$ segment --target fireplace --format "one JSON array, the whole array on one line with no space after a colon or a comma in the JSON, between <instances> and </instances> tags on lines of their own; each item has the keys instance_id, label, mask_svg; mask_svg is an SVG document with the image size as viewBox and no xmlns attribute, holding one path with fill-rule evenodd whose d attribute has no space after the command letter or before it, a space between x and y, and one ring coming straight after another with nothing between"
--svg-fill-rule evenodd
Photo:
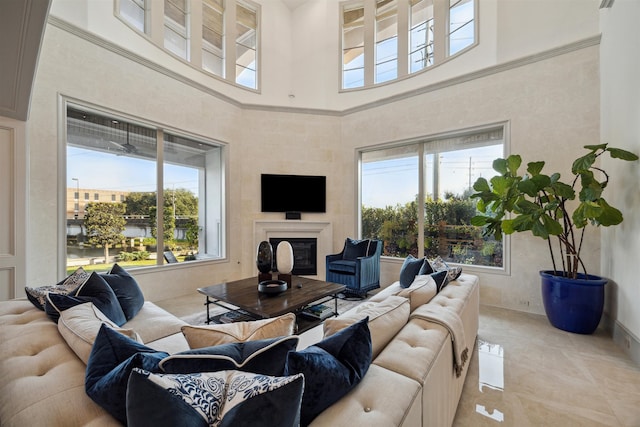
<instances>
[{"instance_id":1,"label":"fireplace","mask_svg":"<svg viewBox=\"0 0 640 427\"><path fill-rule=\"evenodd\" d=\"M297 238L312 238L317 239L316 258L316 266L317 272L315 275L309 274L304 275L317 279L324 280L325 276L325 258L326 254L335 253L333 246L333 233L332 224L326 221L306 220L256 220L254 223L254 248L262 241L270 241L271 238L290 241ZM247 272L248 275L255 271L255 259L251 264L253 269Z\"/></svg>"},{"instance_id":2,"label":"fireplace","mask_svg":"<svg viewBox=\"0 0 640 427\"><path fill-rule=\"evenodd\" d=\"M291 274L300 275L307 275L312 276L317 275L317 238L286 238L274 237L269 239L269 241L272 246L274 254L274 271L277 271L276 257L277 249L277 245L282 241L288 241L291 245L293 250L294 266Z\"/></svg>"}]
</instances>

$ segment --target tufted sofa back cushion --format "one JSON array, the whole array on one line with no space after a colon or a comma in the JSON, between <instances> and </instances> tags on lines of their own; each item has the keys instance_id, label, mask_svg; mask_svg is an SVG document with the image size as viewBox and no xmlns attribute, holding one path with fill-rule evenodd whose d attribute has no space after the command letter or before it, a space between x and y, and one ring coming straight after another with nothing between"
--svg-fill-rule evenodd
<instances>
[{"instance_id":1,"label":"tufted sofa back cushion","mask_svg":"<svg viewBox=\"0 0 640 427\"><path fill-rule=\"evenodd\" d=\"M359 305L337 317L325 320L324 325L324 337L326 338L366 317L369 317L369 327L371 335L373 359L375 358L396 334L408 321L410 312L410 307L409 302L406 298L395 296L391 296L380 302L366 302Z\"/></svg>"},{"instance_id":2,"label":"tufted sofa back cushion","mask_svg":"<svg viewBox=\"0 0 640 427\"><path fill-rule=\"evenodd\" d=\"M116 420L106 413L86 395L84 387L85 365L69 347L57 330L57 325L48 318L44 312L34 307L32 303L25 299L0 302L0 375L0 419L3 427L24 426L37 424L36 420L46 420L46 426L90 425L113 426L119 425Z\"/></svg>"}]
</instances>

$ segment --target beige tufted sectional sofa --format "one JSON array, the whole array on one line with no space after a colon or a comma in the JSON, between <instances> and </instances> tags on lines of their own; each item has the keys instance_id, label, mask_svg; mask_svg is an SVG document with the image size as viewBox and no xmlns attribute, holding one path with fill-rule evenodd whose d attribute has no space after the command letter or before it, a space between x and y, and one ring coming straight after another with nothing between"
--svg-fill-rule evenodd
<instances>
[{"instance_id":1,"label":"beige tufted sectional sofa","mask_svg":"<svg viewBox=\"0 0 640 427\"><path fill-rule=\"evenodd\" d=\"M427 320L431 316L429 307L437 306L459 320L456 345L466 347L470 356L477 335L479 294L478 277L463 274L436 295L433 280L427 280L409 289L401 289L398 282L386 288L365 303L325 323L323 333L327 336L364 315L369 315L374 357L368 372L356 388L323 412L312 422L311 426L381 426L446 426L452 423L468 367L468 360L457 373L454 364L457 348L453 345L450 326L437 320ZM120 424L86 395L84 385L85 365L63 338L56 324L27 300L0 301L0 425L4 427L33 425L60 426L109 426ZM134 330L147 346L172 353L189 348L180 330L185 323L150 302L145 302L139 313L122 327Z\"/></svg>"}]
</instances>

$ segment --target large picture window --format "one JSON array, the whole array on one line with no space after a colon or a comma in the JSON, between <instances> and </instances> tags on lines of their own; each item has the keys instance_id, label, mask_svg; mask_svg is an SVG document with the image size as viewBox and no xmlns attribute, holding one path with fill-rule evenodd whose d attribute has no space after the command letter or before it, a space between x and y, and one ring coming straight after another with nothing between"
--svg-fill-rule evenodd
<instances>
[{"instance_id":1,"label":"large picture window","mask_svg":"<svg viewBox=\"0 0 640 427\"><path fill-rule=\"evenodd\" d=\"M224 257L224 174L224 145L203 140L131 120L73 105L67 107L67 207L66 212L67 248L67 268L71 270L80 266L99 270L108 269L115 261L126 268ZM79 199L79 194L94 194L92 199Z\"/></svg>"},{"instance_id":2,"label":"large picture window","mask_svg":"<svg viewBox=\"0 0 640 427\"><path fill-rule=\"evenodd\" d=\"M417 257L425 256L432 259L440 255L446 262L504 268L504 250L501 242L482 236L480 227L471 226L471 218L476 215L475 201L469 198L473 192L472 185L479 176L489 179L496 173L492 168L493 160L504 155L503 129L501 127L425 139L414 143L362 151L360 155L361 167L361 233L363 238L375 238L383 241L383 256L404 257L410 254Z\"/></svg>"}]
</instances>

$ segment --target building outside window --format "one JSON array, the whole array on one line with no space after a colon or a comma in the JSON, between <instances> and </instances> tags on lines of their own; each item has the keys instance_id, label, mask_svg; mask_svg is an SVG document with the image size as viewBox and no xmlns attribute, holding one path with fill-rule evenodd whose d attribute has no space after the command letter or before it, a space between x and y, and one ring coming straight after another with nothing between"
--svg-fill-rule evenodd
<instances>
[{"instance_id":1,"label":"building outside window","mask_svg":"<svg viewBox=\"0 0 640 427\"><path fill-rule=\"evenodd\" d=\"M95 196L104 195L102 203L96 200L87 204L78 221L71 221L73 214L67 206L67 269L72 270L81 265L95 265L91 269L106 270L116 261L125 268L164 264L164 250L171 250L180 262L224 258L224 146L219 143L189 136L178 131L163 130L151 125L76 105L69 104L67 110L67 195L78 185L95 192ZM158 173L158 160L161 150L163 155L162 173ZM105 169L118 173L104 173Z\"/></svg>"},{"instance_id":2,"label":"building outside window","mask_svg":"<svg viewBox=\"0 0 640 427\"><path fill-rule=\"evenodd\" d=\"M473 184L478 177L482 176L488 179L496 174L492 167L493 160L504 155L503 127L499 127L430 138L426 138L412 143L361 152L361 234L363 238L375 238L384 241L383 255L392 257L425 256L430 259L440 256L447 262L480 266L504 268L504 253L502 242L481 235L481 227L471 226L471 218L476 215L475 200L470 199Z\"/></svg>"}]
</instances>

